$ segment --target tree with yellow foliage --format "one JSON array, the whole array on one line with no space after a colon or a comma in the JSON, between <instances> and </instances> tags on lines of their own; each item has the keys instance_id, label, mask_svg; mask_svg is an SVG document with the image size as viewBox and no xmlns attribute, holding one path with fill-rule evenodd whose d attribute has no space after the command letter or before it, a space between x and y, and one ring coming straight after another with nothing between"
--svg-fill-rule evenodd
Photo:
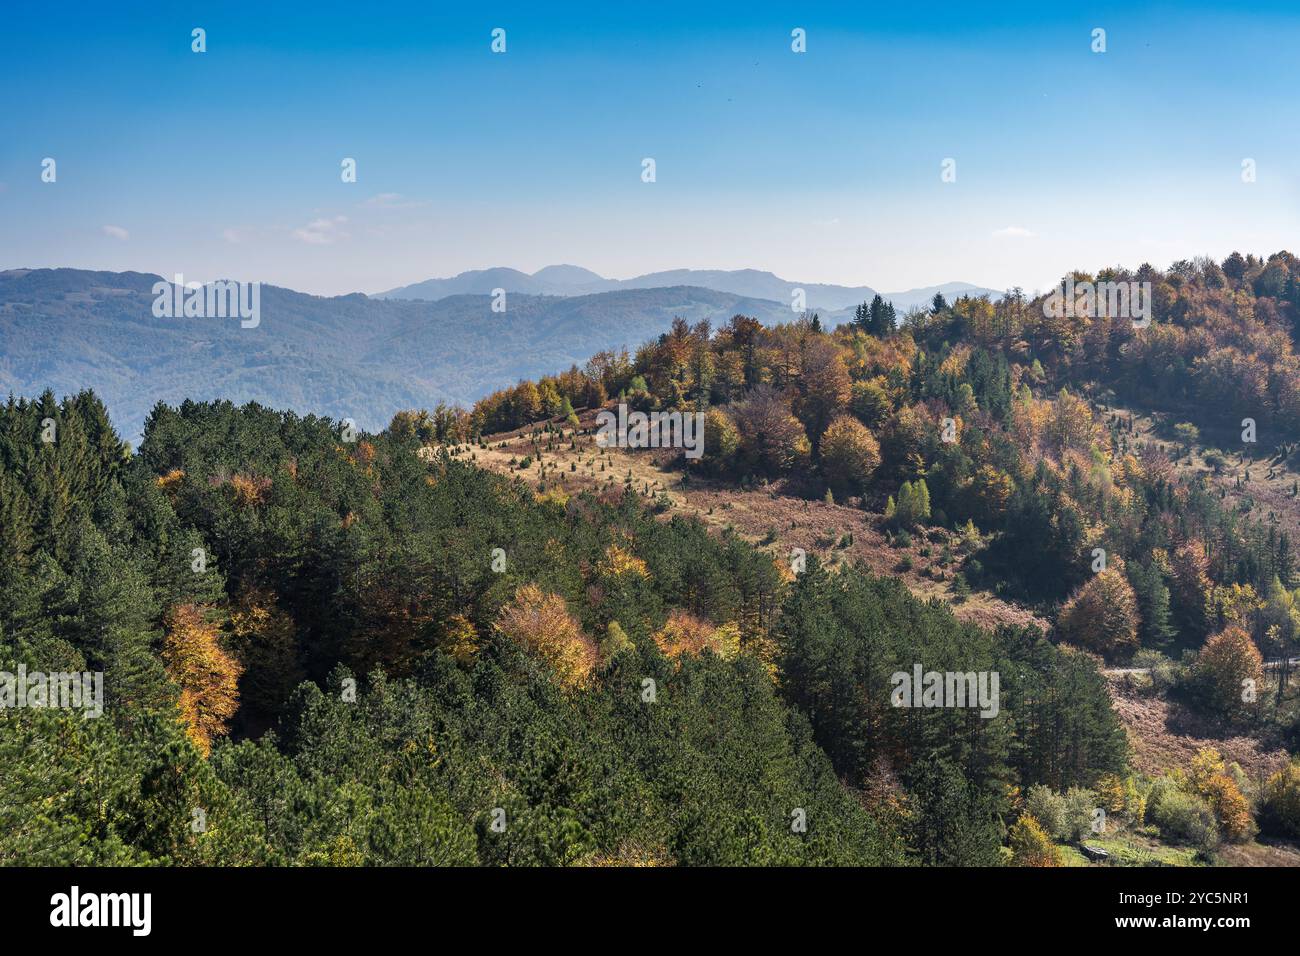
<instances>
[{"instance_id":1,"label":"tree with yellow foliage","mask_svg":"<svg viewBox=\"0 0 1300 956\"><path fill-rule=\"evenodd\" d=\"M1264 676L1262 656L1245 630L1239 627L1229 627L1209 639L1193 665L1191 676L1192 685L1203 706L1227 718L1239 715L1252 703L1261 687Z\"/></svg>"},{"instance_id":2,"label":"tree with yellow foliage","mask_svg":"<svg viewBox=\"0 0 1300 956\"><path fill-rule=\"evenodd\" d=\"M1267 833L1295 839L1300 837L1300 758L1293 758L1289 764L1269 777L1262 788L1259 798L1261 828Z\"/></svg>"},{"instance_id":3,"label":"tree with yellow foliage","mask_svg":"<svg viewBox=\"0 0 1300 956\"><path fill-rule=\"evenodd\" d=\"M457 663L466 666L471 665L476 659L480 649L477 631L472 621L465 614L454 614L447 618L440 629L435 641L437 648L457 660Z\"/></svg>"},{"instance_id":4,"label":"tree with yellow foliage","mask_svg":"<svg viewBox=\"0 0 1300 956\"><path fill-rule=\"evenodd\" d=\"M1056 847L1041 825L1032 815L1023 814L1009 830L1008 840L1011 851L1013 865L1028 867L1055 867L1060 865L1059 855Z\"/></svg>"},{"instance_id":5,"label":"tree with yellow foliage","mask_svg":"<svg viewBox=\"0 0 1300 956\"><path fill-rule=\"evenodd\" d=\"M1100 806L1104 808L1107 813L1119 813L1125 808L1125 791L1124 784L1116 774L1109 773L1101 776L1093 789L1097 796Z\"/></svg>"},{"instance_id":6,"label":"tree with yellow foliage","mask_svg":"<svg viewBox=\"0 0 1300 956\"><path fill-rule=\"evenodd\" d=\"M880 463L880 450L878 442L868 429L851 416L841 415L832 421L822 437L821 448L823 474L831 488L837 492L852 494L860 493L868 482Z\"/></svg>"},{"instance_id":7,"label":"tree with yellow foliage","mask_svg":"<svg viewBox=\"0 0 1300 956\"><path fill-rule=\"evenodd\" d=\"M1217 749L1211 747L1200 750L1191 762L1188 777L1190 787L1209 802L1224 834L1230 840L1242 841L1252 834L1253 824L1248 803Z\"/></svg>"},{"instance_id":8,"label":"tree with yellow foliage","mask_svg":"<svg viewBox=\"0 0 1300 956\"><path fill-rule=\"evenodd\" d=\"M205 618L203 610L195 604L179 604L166 614L166 630L162 656L168 674L181 688L179 707L190 738L205 756L209 753L214 739L228 732L226 723L239 707L238 682L243 670L238 660L221 647L217 626Z\"/></svg>"},{"instance_id":9,"label":"tree with yellow foliage","mask_svg":"<svg viewBox=\"0 0 1300 956\"><path fill-rule=\"evenodd\" d=\"M496 629L511 641L540 658L553 669L561 686L567 689L579 688L587 684L598 657L598 652L592 641L582 632L580 624L569 612L563 596L544 593L536 584L526 584L518 589L511 603L502 608L496 622Z\"/></svg>"},{"instance_id":10,"label":"tree with yellow foliage","mask_svg":"<svg viewBox=\"0 0 1300 956\"><path fill-rule=\"evenodd\" d=\"M696 617L683 610L675 609L669 613L664 625L651 636L665 657L676 658L686 654L697 655L709 650L725 658L734 657L739 650L740 627L732 621L717 628L707 621Z\"/></svg>"},{"instance_id":11,"label":"tree with yellow foliage","mask_svg":"<svg viewBox=\"0 0 1300 956\"><path fill-rule=\"evenodd\" d=\"M649 573L646 562L627 549L617 544L612 544L605 550L605 559L601 564L599 569L602 574L618 578L625 575L632 575L640 577L648 577Z\"/></svg>"},{"instance_id":12,"label":"tree with yellow foliage","mask_svg":"<svg viewBox=\"0 0 1300 956\"><path fill-rule=\"evenodd\" d=\"M605 661L609 661L624 653L635 651L635 646L617 620L607 623L606 636L600 645L600 656Z\"/></svg>"}]
</instances>

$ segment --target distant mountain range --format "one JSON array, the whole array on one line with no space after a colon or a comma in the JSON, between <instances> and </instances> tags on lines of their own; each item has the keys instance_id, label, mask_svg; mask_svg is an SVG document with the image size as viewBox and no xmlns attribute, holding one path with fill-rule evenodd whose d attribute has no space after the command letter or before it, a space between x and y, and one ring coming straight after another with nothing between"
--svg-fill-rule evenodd
<instances>
[{"instance_id":1,"label":"distant mountain range","mask_svg":"<svg viewBox=\"0 0 1300 956\"><path fill-rule=\"evenodd\" d=\"M789 305L696 287L634 289L561 297L510 293L505 314L491 312L491 296L459 294L432 302L376 299L357 294L326 298L263 285L259 326L245 330L237 319L154 318L152 288L159 275L42 269L0 272L0 393L32 397L50 387L58 397L91 387L104 399L123 438L137 442L145 417L156 402L222 398L355 420L364 429L386 426L394 411L446 401L467 406L494 389L584 363L601 348L634 347L666 330L675 316L720 323L741 312L768 324L791 319Z\"/></svg>"},{"instance_id":2,"label":"distant mountain range","mask_svg":"<svg viewBox=\"0 0 1300 956\"><path fill-rule=\"evenodd\" d=\"M691 286L790 305L794 289L803 289L807 308L831 314L848 310L876 295L878 291L868 286L853 287L819 283L802 283L786 280L768 272L750 269L729 271L683 269L652 273L625 280L607 279L588 269L572 265L552 265L530 275L515 269L501 267L464 272L452 278L431 279L378 294L373 298L435 301L451 295L464 294L488 295L499 288L511 293L557 296L587 295L622 290ZM961 282L950 282L941 285L882 294L901 313L915 306L927 306L938 291L950 300L962 294L1001 297L1000 291Z\"/></svg>"}]
</instances>

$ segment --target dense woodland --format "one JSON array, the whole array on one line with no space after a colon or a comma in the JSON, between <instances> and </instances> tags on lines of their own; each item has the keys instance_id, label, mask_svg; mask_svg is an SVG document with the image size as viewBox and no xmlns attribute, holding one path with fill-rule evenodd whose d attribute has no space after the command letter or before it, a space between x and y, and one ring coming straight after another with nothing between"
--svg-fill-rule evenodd
<instances>
[{"instance_id":1,"label":"dense woodland","mask_svg":"<svg viewBox=\"0 0 1300 956\"><path fill-rule=\"evenodd\" d=\"M156 406L137 451L121 443L96 395L11 400L0 412L0 670L103 671L108 702L102 719L51 709L0 710L0 862L169 864L1055 864L1054 842L1080 839L1096 806L1210 855L1221 842L1265 834L1300 838L1300 766L1254 781L1210 749L1184 770L1152 780L1136 773L1101 668L1103 660L1145 660L1174 693L1217 720L1296 741L1296 716L1282 693L1240 702L1242 678L1266 683L1262 658L1293 651L1300 626L1300 582L1289 537L1132 440L1119 401L1173 410L1192 428L1239 435L1241 417L1257 420L1261 460L1300 430L1300 263L1286 253L1099 276L1153 281L1156 309L1150 329L1102 316L1047 320L1038 301L966 299L897 317L883 300L863 304L853 324L827 330L814 315L771 328L740 315L718 329L681 322L634 354L602 352L585 367L493 394L473 408L400 413L383 433L352 435L334 421L221 402ZM569 497L475 468L472 451L494 433L621 399L638 408L706 411L706 448L695 480L772 484L882 512L898 537L936 526L964 529L971 543L969 583L1050 610L1055 629L980 629L858 567L829 571L814 554L799 571L733 534L712 534L697 520L663 515L619 486ZM891 707L890 674L915 666L1001 675L1000 712Z\"/></svg>"}]
</instances>

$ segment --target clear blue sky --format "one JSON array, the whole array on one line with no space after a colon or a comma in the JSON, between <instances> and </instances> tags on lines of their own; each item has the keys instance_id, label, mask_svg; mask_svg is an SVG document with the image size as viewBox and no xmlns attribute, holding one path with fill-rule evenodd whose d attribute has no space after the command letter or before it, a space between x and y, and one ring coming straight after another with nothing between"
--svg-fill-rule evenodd
<instances>
[{"instance_id":1,"label":"clear blue sky","mask_svg":"<svg viewBox=\"0 0 1300 956\"><path fill-rule=\"evenodd\" d=\"M951 280L1042 289L1068 269L1300 247L1300 6L1254 2L1226 15L1209 5L1055 4L568 4L493 5L277 3L9 5L0 39L0 268L61 265L267 281L322 294L377 290L473 268L572 262L618 278L673 267L767 269L791 280L873 285L890 291ZM340 182L342 158L358 160L358 183ZM208 53L191 53L191 28L206 28ZM42 158L57 159L57 183L40 182ZM492 28L507 30L507 53L490 52ZM791 52L791 29L807 30L807 54ZM1090 51L1092 28L1106 29L1107 53ZM657 183L641 182L642 158L657 160ZM957 182L940 182L943 159L956 159ZM1242 159L1256 160L1257 182L1241 182Z\"/></svg>"}]
</instances>

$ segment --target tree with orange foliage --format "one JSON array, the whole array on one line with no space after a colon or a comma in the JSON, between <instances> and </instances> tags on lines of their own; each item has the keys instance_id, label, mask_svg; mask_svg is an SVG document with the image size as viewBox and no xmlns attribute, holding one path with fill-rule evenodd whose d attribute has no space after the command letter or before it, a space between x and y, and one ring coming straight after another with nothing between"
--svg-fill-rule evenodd
<instances>
[{"instance_id":1,"label":"tree with orange foliage","mask_svg":"<svg viewBox=\"0 0 1300 956\"><path fill-rule=\"evenodd\" d=\"M241 664L221 647L217 626L205 618L203 610L195 604L181 604L172 608L165 618L166 628L162 656L168 674L181 688L179 707L190 738L206 757L214 739L228 732L226 723L239 707L238 682L243 670Z\"/></svg>"},{"instance_id":2,"label":"tree with orange foliage","mask_svg":"<svg viewBox=\"0 0 1300 956\"><path fill-rule=\"evenodd\" d=\"M1262 656L1249 635L1243 628L1233 626L1210 638L1198 656L1192 669L1191 680L1195 691L1204 706L1225 717L1232 717L1240 714L1252 704L1264 677Z\"/></svg>"},{"instance_id":3,"label":"tree with orange foliage","mask_svg":"<svg viewBox=\"0 0 1300 956\"><path fill-rule=\"evenodd\" d=\"M511 603L502 608L496 623L497 630L513 642L542 659L553 669L560 684L568 690L586 685L598 658L597 646L582 632L579 622L569 613L563 596L544 593L536 584L526 584L518 589Z\"/></svg>"},{"instance_id":4,"label":"tree with orange foliage","mask_svg":"<svg viewBox=\"0 0 1300 956\"><path fill-rule=\"evenodd\" d=\"M664 655L672 659L686 654L698 655L707 649L725 658L733 657L739 650L739 626L732 622L716 627L706 620L694 616L683 610L675 609L669 613L664 625L651 636Z\"/></svg>"},{"instance_id":5,"label":"tree with orange foliage","mask_svg":"<svg viewBox=\"0 0 1300 956\"><path fill-rule=\"evenodd\" d=\"M1189 771L1189 781L1194 790L1208 801L1213 810L1225 836L1230 840L1241 841L1251 836L1254 830L1249 804L1216 748L1211 747L1201 750L1192 760ZM1240 768L1235 769L1240 775Z\"/></svg>"},{"instance_id":6,"label":"tree with orange foliage","mask_svg":"<svg viewBox=\"0 0 1300 956\"><path fill-rule=\"evenodd\" d=\"M242 508L254 507L263 503L267 492L272 484L270 479L236 474L230 478L230 486L234 493L236 503Z\"/></svg>"},{"instance_id":7,"label":"tree with orange foliage","mask_svg":"<svg viewBox=\"0 0 1300 956\"><path fill-rule=\"evenodd\" d=\"M1135 592L1119 569L1111 568L1095 575L1076 591L1061 610L1058 620L1058 627L1063 638L1071 643L1106 654L1136 646L1139 617Z\"/></svg>"},{"instance_id":8,"label":"tree with orange foliage","mask_svg":"<svg viewBox=\"0 0 1300 956\"><path fill-rule=\"evenodd\" d=\"M851 381L839 347L822 336L809 336L801 345L800 368L793 411L804 427L814 450L819 449L822 437L834 418L846 407L851 394Z\"/></svg>"}]
</instances>

